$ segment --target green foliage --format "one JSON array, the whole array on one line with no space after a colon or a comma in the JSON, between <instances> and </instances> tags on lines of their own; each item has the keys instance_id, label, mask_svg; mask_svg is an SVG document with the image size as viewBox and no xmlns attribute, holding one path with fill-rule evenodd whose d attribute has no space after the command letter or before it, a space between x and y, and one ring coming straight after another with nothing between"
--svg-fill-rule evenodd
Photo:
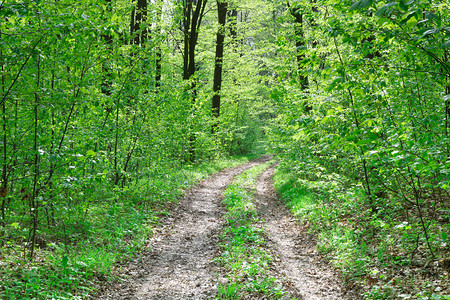
<instances>
[{"instance_id":1,"label":"green foliage","mask_svg":"<svg viewBox=\"0 0 450 300\"><path fill-rule=\"evenodd\" d=\"M292 209L321 238L320 248L329 255L331 261L353 280L373 287L374 299L388 298L402 293L420 297L412 292L414 284L430 292L434 285L439 291L439 280L430 274L428 280L434 283L427 287L419 276L415 277L412 284L385 287L370 273L376 268L384 271L396 267L408 269L424 261L432 261L441 271L445 268L440 262L450 253L447 241L448 229L448 171L450 110L448 100L449 88L448 33L445 24L449 24L448 1L328 1L324 3L302 3L302 30L306 46L297 50L295 41L288 42L288 37L297 32L294 26L280 34L278 49L286 58L279 82L272 87L271 98L276 105L277 118L268 132L273 149L278 152L281 161L278 187ZM296 71L308 80L308 86L292 76ZM290 180L285 182L280 176L285 176Z\"/></svg>"},{"instance_id":2,"label":"green foliage","mask_svg":"<svg viewBox=\"0 0 450 300\"><path fill-rule=\"evenodd\" d=\"M419 274L410 276L409 281L388 281L394 276L398 276L395 272L396 268L409 268L414 266L419 258L412 259L409 253L417 251L417 243L424 240L418 223L402 222L395 219L392 212L390 216L375 214L367 208L361 188L343 188L343 178L324 176L313 181L297 178L297 174L291 172L287 166L281 166L277 171L274 177L276 188L287 205L292 211L318 238L318 249L326 254L332 264L344 274L347 281L354 281L372 287L366 293L367 299L389 299L416 286L432 295L436 286L422 282ZM446 247L437 231L433 238L435 247ZM423 299L418 296L410 299ZM415 255L420 257L420 252Z\"/></svg>"}]
</instances>

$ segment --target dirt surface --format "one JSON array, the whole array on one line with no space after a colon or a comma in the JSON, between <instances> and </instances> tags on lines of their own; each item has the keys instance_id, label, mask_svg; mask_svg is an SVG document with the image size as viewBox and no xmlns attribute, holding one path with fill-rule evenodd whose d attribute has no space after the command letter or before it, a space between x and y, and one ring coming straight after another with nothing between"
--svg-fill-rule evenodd
<instances>
[{"instance_id":1,"label":"dirt surface","mask_svg":"<svg viewBox=\"0 0 450 300\"><path fill-rule=\"evenodd\" d=\"M164 228L150 240L151 251L145 254L143 258L132 263L124 269L123 280L104 291L97 299L210 299L217 294L217 268L212 261L218 249L218 236L223 220L222 216L225 212L221 204L220 197L222 192L232 181L234 177L249 168L269 160L270 156L265 156L259 159L234 168L222 171L187 192L171 216L166 219Z\"/></svg>"},{"instance_id":2,"label":"dirt surface","mask_svg":"<svg viewBox=\"0 0 450 300\"><path fill-rule=\"evenodd\" d=\"M284 290L288 292L290 299L294 298L305 300L328 300L359 299L359 296L350 292L344 293L343 285L331 267L325 263L317 251L315 242L312 238L292 216L286 207L282 204L273 188L272 175L273 177L274 165L261 174L258 179L256 189L257 192L255 201L262 220L261 225L268 236L269 246L275 258L272 270L273 276L283 283Z\"/></svg>"},{"instance_id":3,"label":"dirt surface","mask_svg":"<svg viewBox=\"0 0 450 300\"><path fill-rule=\"evenodd\" d=\"M106 288L97 299L162 299L213 299L217 293L217 287L221 272L212 260L218 252L219 233L223 225L225 211L221 203L221 193L232 181L234 177L247 169L271 159L268 155L256 160L231 169L222 171L188 191L169 217L164 220L164 224L149 242L151 250L135 261L115 271L123 279ZM258 176L256 203L261 214L261 219L265 221L260 224L267 233L270 248L275 257L272 269L273 274L289 293L289 299L317 300L358 299L358 297L343 294L340 282L329 266L322 262L313 241L298 224L279 200L273 188L272 180L273 166Z\"/></svg>"}]
</instances>

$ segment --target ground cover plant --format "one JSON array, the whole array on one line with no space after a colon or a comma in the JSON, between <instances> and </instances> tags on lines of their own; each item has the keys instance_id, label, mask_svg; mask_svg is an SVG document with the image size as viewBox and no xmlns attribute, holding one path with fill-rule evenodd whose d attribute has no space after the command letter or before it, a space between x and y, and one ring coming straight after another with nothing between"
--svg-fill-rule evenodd
<instances>
[{"instance_id":1,"label":"ground cover plant","mask_svg":"<svg viewBox=\"0 0 450 300\"><path fill-rule=\"evenodd\" d=\"M275 176L275 186L283 200L300 222L305 224L316 237L318 249L326 256L334 267L340 270L348 284L360 286L365 299L448 299L448 268L445 263L449 252L446 240L442 235L442 226L438 224L429 225L429 230L433 249L440 260L436 261L430 260L426 242L419 228L420 220L411 218L407 221L397 220L392 215L388 217L374 214L367 205L362 188L355 186L346 186L346 180L336 174L333 176L323 176L314 180L300 179L284 166L279 168Z\"/></svg>"}]
</instances>

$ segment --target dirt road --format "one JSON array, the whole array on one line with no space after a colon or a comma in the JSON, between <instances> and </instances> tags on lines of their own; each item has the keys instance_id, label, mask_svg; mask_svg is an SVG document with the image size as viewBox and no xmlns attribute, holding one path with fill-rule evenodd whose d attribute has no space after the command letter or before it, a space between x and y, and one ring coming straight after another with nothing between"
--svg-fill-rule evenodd
<instances>
[{"instance_id":1,"label":"dirt road","mask_svg":"<svg viewBox=\"0 0 450 300\"><path fill-rule=\"evenodd\" d=\"M224 209L221 203L221 193L232 181L234 177L247 169L271 159L268 155L259 159L234 168L222 171L188 191L170 217L166 218L164 227L149 242L151 250L140 259L133 262L125 269L124 279L106 290L96 299L160 299L213 299L217 293L217 287L221 272L213 260L218 251L218 236L223 224ZM256 204L263 220L260 225L267 233L271 250L275 257L272 268L274 275L282 282L287 293L286 299L327 300L346 299L342 292L341 285L335 274L322 262L311 239L294 220L286 209L277 199L271 180L274 168L272 167L260 174L257 185Z\"/></svg>"}]
</instances>

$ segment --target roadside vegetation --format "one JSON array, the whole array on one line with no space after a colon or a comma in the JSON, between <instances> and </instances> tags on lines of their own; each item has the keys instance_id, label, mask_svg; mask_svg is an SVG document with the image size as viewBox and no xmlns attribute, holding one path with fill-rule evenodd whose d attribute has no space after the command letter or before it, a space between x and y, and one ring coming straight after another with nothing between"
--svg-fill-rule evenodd
<instances>
[{"instance_id":1,"label":"roadside vegetation","mask_svg":"<svg viewBox=\"0 0 450 300\"><path fill-rule=\"evenodd\" d=\"M319 249L325 253L334 266L342 272L349 285L355 284L361 287L366 299L448 299L450 295L450 159L450 87L449 83L450 17L448 0L377 1L371 0L331 0L327 1L290 1L290 13L296 23L297 64L287 63L285 77L272 90L272 98L279 109L269 135L280 162L276 178L277 189L294 212L316 235ZM280 51L291 44L279 42Z\"/></svg>"},{"instance_id":2,"label":"roadside vegetation","mask_svg":"<svg viewBox=\"0 0 450 300\"><path fill-rule=\"evenodd\" d=\"M337 175L324 175L319 178L307 179L307 172L292 173L294 172L285 164L280 166L274 176L275 187L286 204L301 223L305 225L316 238L318 250L326 256L332 265L342 273L348 287L360 288L365 299L450 299L448 274L449 270L448 260L449 254L445 229L439 222L429 222L427 227L430 244L437 259L431 259L426 240L420 228L420 219L411 216L408 220L401 217L402 211L391 211L389 215L373 213L361 186L352 186L348 180Z\"/></svg>"}]
</instances>

